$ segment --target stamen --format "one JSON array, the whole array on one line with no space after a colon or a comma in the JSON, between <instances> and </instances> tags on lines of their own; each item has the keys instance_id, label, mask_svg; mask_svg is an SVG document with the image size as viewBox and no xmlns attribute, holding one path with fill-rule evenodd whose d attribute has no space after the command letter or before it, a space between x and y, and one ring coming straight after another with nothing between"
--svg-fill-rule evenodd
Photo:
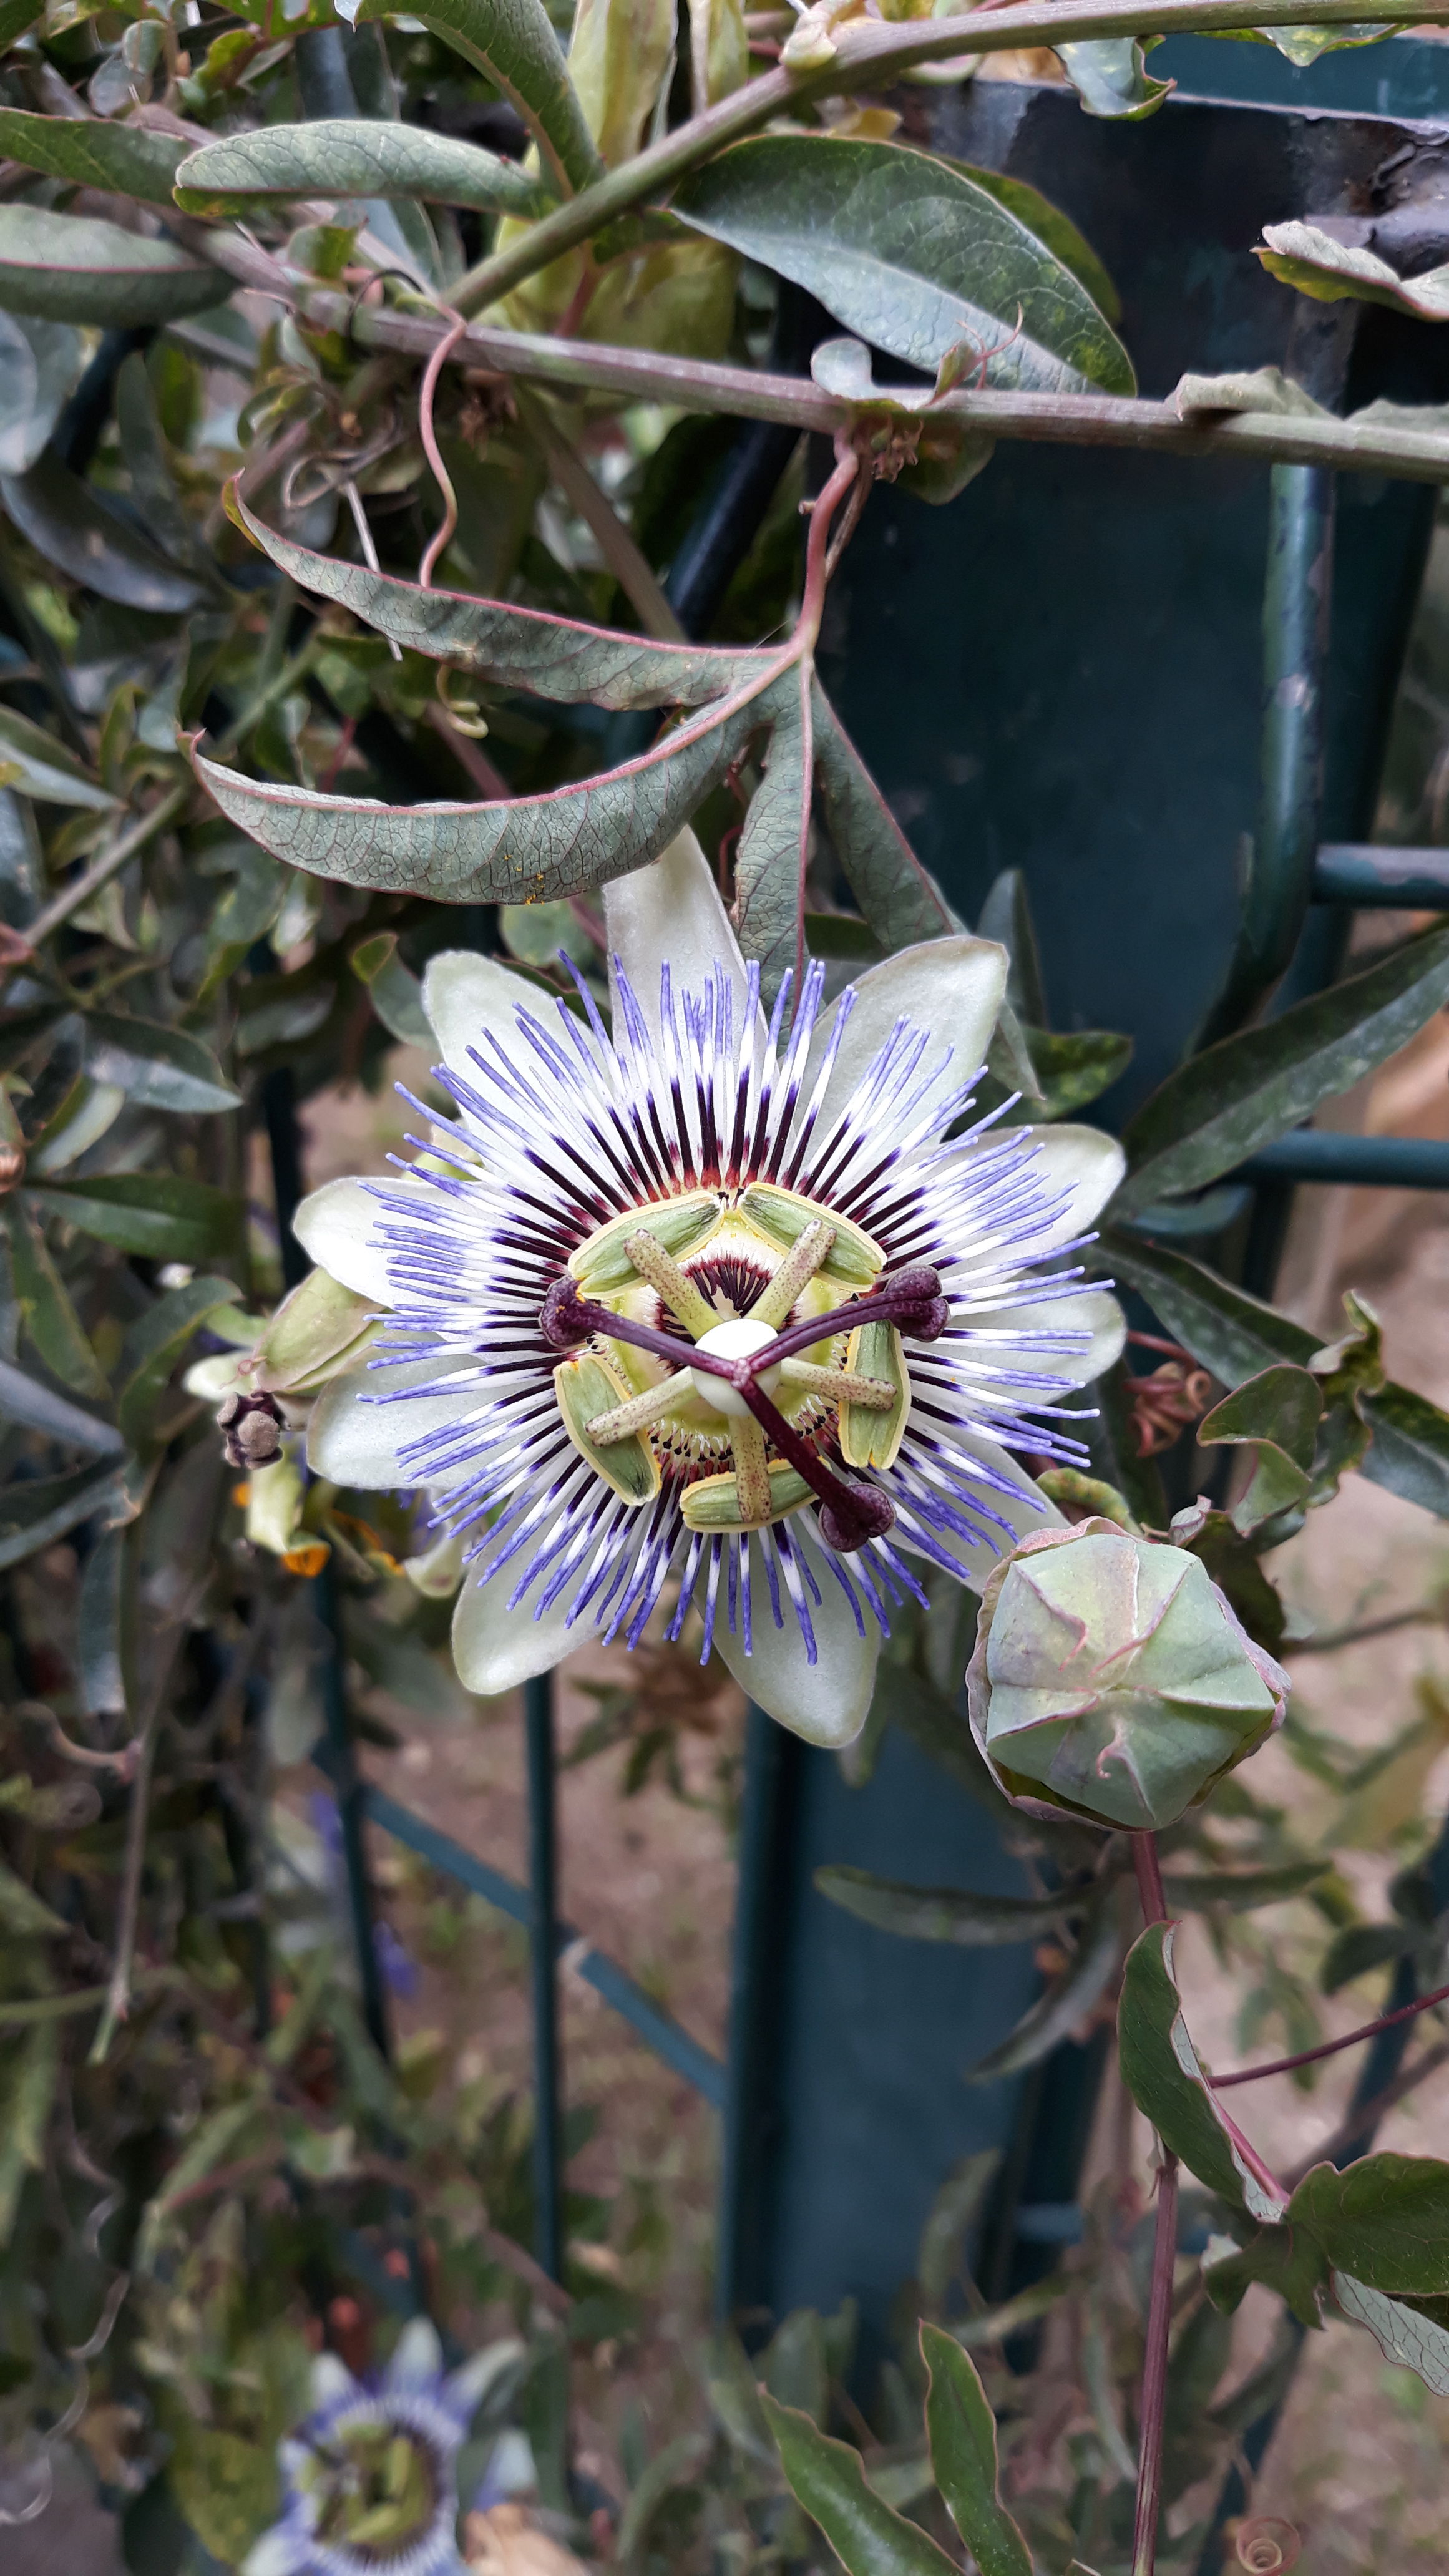
<instances>
[{"instance_id":1,"label":"stamen","mask_svg":"<svg viewBox=\"0 0 1449 2576\"><path fill-rule=\"evenodd\" d=\"M741 1363L736 1383L750 1410L781 1454L792 1465L821 1501L820 1527L828 1545L849 1553L888 1530L895 1521L895 1509L885 1494L872 1486L852 1486L840 1479L792 1428L749 1371L753 1363Z\"/></svg>"},{"instance_id":2,"label":"stamen","mask_svg":"<svg viewBox=\"0 0 1449 2576\"><path fill-rule=\"evenodd\" d=\"M787 1381L837 1402L859 1405L868 1410L889 1411L899 1401L899 1391L885 1380L853 1374L845 1369L817 1365L797 1359L787 1359L781 1366L781 1376ZM600 1437L596 1426L590 1426L591 1437ZM606 1437L620 1436L612 1431Z\"/></svg>"},{"instance_id":3,"label":"stamen","mask_svg":"<svg viewBox=\"0 0 1449 2576\"><path fill-rule=\"evenodd\" d=\"M762 1525L771 1519L772 1501L765 1435L757 1421L747 1416L730 1422L730 1433L741 1519L747 1524Z\"/></svg>"},{"instance_id":4,"label":"stamen","mask_svg":"<svg viewBox=\"0 0 1449 2576\"><path fill-rule=\"evenodd\" d=\"M718 1313L712 1309L693 1280L680 1267L652 1234L642 1229L625 1240L623 1248L639 1273L651 1284L682 1326L696 1341L721 1321Z\"/></svg>"},{"instance_id":5,"label":"stamen","mask_svg":"<svg viewBox=\"0 0 1449 2576\"><path fill-rule=\"evenodd\" d=\"M599 1415L586 1425L587 1435L596 1445L605 1445L642 1431L662 1415L677 1398L689 1392L692 1383L689 1370L679 1370L667 1379L608 1412Z\"/></svg>"},{"instance_id":6,"label":"stamen","mask_svg":"<svg viewBox=\"0 0 1449 2576\"><path fill-rule=\"evenodd\" d=\"M836 1229L819 1219L812 1219L805 1227L750 1310L752 1321L780 1329L785 1323L804 1288L826 1260L836 1240Z\"/></svg>"}]
</instances>

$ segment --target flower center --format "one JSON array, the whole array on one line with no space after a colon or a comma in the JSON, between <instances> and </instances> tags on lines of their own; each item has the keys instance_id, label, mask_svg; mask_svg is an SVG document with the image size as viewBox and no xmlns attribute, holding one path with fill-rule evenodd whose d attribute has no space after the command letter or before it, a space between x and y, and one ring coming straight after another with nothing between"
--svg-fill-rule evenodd
<instances>
[{"instance_id":1,"label":"flower center","mask_svg":"<svg viewBox=\"0 0 1449 2576\"><path fill-rule=\"evenodd\" d=\"M411 2554L434 2523L440 2493L436 2463L428 2446L415 2432L385 2421L352 2421L316 2441L302 2479L318 2500L317 2540L355 2554L359 2568L383 2569Z\"/></svg>"},{"instance_id":2,"label":"flower center","mask_svg":"<svg viewBox=\"0 0 1449 2576\"><path fill-rule=\"evenodd\" d=\"M890 1525L894 1510L879 1489L848 1484L842 1469L891 1465L904 1433L911 1398L899 1326L931 1338L948 1314L934 1273L920 1268L884 1282L882 1249L846 1219L774 1184L750 1183L737 1192L699 1191L639 1209L598 1230L575 1252L540 1315L546 1338L567 1357L554 1370L555 1391L568 1437L604 1481L635 1506L653 1501L666 1478L677 1487L685 1526L712 1534L761 1528L818 1501L822 1532L832 1545L855 1548Z\"/></svg>"}]
</instances>

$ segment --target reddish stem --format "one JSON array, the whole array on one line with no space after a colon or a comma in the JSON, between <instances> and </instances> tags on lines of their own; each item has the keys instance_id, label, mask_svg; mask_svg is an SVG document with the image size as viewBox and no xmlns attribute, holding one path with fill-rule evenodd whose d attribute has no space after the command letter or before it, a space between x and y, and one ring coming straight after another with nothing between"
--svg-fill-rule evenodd
<instances>
[{"instance_id":1,"label":"reddish stem","mask_svg":"<svg viewBox=\"0 0 1449 2576\"><path fill-rule=\"evenodd\" d=\"M1145 2354L1139 2409L1139 2462L1134 2531L1132 2576L1154 2576L1162 2494L1162 2468L1177 2237L1178 2161L1160 2142L1153 2260ZM1133 1855L1144 1918L1149 1925L1168 1919L1155 1835L1141 1831L1133 1836Z\"/></svg>"},{"instance_id":2,"label":"reddish stem","mask_svg":"<svg viewBox=\"0 0 1449 2576\"><path fill-rule=\"evenodd\" d=\"M454 314L451 327L430 353L419 393L419 429L428 464L444 498L446 514L426 549L419 569L418 586L425 591L430 587L434 570L458 526L456 493L437 444L433 415L436 389L443 365L467 330L466 321Z\"/></svg>"},{"instance_id":3,"label":"reddish stem","mask_svg":"<svg viewBox=\"0 0 1449 2576\"><path fill-rule=\"evenodd\" d=\"M1385 2014L1347 2034L1300 2053L1235 2072L1206 2078L1209 2085L1216 2090L1294 2070L1375 2037L1381 2032L1449 1999L1449 1984L1431 1993Z\"/></svg>"}]
</instances>

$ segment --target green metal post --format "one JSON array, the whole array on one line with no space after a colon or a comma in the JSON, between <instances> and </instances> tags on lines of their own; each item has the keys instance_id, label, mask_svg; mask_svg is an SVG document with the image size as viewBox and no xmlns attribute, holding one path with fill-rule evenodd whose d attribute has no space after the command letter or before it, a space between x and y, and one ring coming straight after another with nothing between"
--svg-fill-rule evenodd
<instances>
[{"instance_id":1,"label":"green metal post","mask_svg":"<svg viewBox=\"0 0 1449 2576\"><path fill-rule=\"evenodd\" d=\"M1312 898L1322 789L1324 692L1330 621L1335 477L1320 467L1279 465L1271 473L1269 539L1263 609L1264 694L1258 829L1250 854L1237 942L1223 989L1198 1034L1201 1049L1249 1022L1288 969Z\"/></svg>"},{"instance_id":2,"label":"green metal post","mask_svg":"<svg viewBox=\"0 0 1449 2576\"><path fill-rule=\"evenodd\" d=\"M525 1686L525 1725L528 1781L530 1922L535 2089L535 2250L539 2263L552 2279L561 2278L562 2250L560 2083L556 1972L557 1888L556 1780L552 1675L544 1674Z\"/></svg>"}]
</instances>

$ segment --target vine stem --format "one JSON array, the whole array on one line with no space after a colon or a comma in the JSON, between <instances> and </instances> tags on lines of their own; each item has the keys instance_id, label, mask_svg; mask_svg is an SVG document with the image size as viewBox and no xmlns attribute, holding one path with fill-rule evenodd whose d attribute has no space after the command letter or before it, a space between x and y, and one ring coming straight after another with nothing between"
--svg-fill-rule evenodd
<instances>
[{"instance_id":1,"label":"vine stem","mask_svg":"<svg viewBox=\"0 0 1449 2576\"><path fill-rule=\"evenodd\" d=\"M657 195L720 149L817 97L885 86L904 69L962 52L963 27L953 19L895 22L861 20L835 30L833 57L819 67L797 72L782 65L761 75L579 192L465 274L452 297L457 311L476 314L639 202ZM1019 0L1017 5L974 15L967 40L972 52L1186 31L1230 31L1291 22L1303 0L1144 0ZM1444 23L1444 0L1381 0L1380 21L1398 25ZM1351 20L1362 0L1317 0L1317 24Z\"/></svg>"},{"instance_id":2,"label":"vine stem","mask_svg":"<svg viewBox=\"0 0 1449 2576\"><path fill-rule=\"evenodd\" d=\"M1139 2410L1139 2460L1131 2576L1155 2576L1157 2536L1162 2496L1162 2465L1177 2236L1178 2160L1159 2143L1155 2236L1144 2363ZM1140 1831L1132 1837L1134 1862L1144 1918L1148 1925L1168 1920L1155 1834Z\"/></svg>"},{"instance_id":3,"label":"vine stem","mask_svg":"<svg viewBox=\"0 0 1449 2576\"><path fill-rule=\"evenodd\" d=\"M1340 2052L1375 2037L1383 2031L1449 2000L1448 1984L1341 2036L1302 2052L1224 2075L1208 2076L1206 2080L1215 2091L1290 2071Z\"/></svg>"}]
</instances>

